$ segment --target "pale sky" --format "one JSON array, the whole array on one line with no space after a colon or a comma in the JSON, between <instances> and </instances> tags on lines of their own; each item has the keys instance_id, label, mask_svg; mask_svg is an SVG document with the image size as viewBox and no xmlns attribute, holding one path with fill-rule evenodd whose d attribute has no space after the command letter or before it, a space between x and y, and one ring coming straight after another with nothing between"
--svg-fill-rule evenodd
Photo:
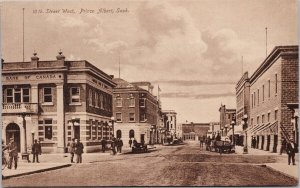
<instances>
[{"instance_id":1,"label":"pale sky","mask_svg":"<svg viewBox=\"0 0 300 188\"><path fill-rule=\"evenodd\" d=\"M157 95L158 84L162 90L160 94L163 110L175 110L178 114L178 122L202 122L219 121L219 108L221 103L231 108L236 108L235 84L242 75L242 55L244 64L243 70L252 74L265 58L266 42L265 28L268 27L268 54L276 45L298 45L298 9L296 0L198 0L144 1L113 0L111 1L60 1L20 2L3 2L1 12L1 35L2 57L6 62L17 61L22 61L22 8L25 8L25 61L29 61L34 51L38 53L40 60L54 60L61 48L67 60L87 60L108 74L112 74L118 77L118 61L120 53L121 67L121 78L130 82L139 81L150 81L155 87L154 94ZM75 13L63 13L63 9L73 9ZM59 13L47 13L47 9L54 10L59 10ZM118 8L128 11L122 13L116 13ZM115 11L103 13L104 9ZM102 13L97 14L101 8Z\"/></svg>"}]
</instances>

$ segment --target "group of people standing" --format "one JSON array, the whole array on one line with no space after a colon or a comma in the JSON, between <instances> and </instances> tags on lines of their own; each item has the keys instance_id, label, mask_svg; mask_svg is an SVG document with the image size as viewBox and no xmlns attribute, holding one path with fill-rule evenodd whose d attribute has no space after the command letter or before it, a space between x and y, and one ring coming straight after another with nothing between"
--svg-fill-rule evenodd
<instances>
[{"instance_id":1,"label":"group of people standing","mask_svg":"<svg viewBox=\"0 0 300 188\"><path fill-rule=\"evenodd\" d=\"M71 163L74 163L74 155L76 155L76 163L82 163L82 155L84 147L82 143L81 143L79 139L77 139L73 138L71 143L70 144L69 151L71 155Z\"/></svg>"},{"instance_id":2,"label":"group of people standing","mask_svg":"<svg viewBox=\"0 0 300 188\"><path fill-rule=\"evenodd\" d=\"M4 144L4 140L2 140L2 166L7 157L7 153L8 153L9 159L7 163L7 168L11 170L13 165L16 170L18 166L18 148L16 143L13 138L8 139L10 140L8 144L6 145ZM42 151L40 141L37 141L37 139L35 139L33 145L32 143L31 153L33 154L33 158L32 162L35 163L35 160L38 164L39 162L38 154L39 155L41 155ZM28 162L30 162L29 160Z\"/></svg>"},{"instance_id":3,"label":"group of people standing","mask_svg":"<svg viewBox=\"0 0 300 188\"><path fill-rule=\"evenodd\" d=\"M111 141L111 149L114 156L117 152L122 153L123 142L121 138L117 138L113 137ZM103 139L102 138L101 143L102 149L101 149L104 154L107 148L107 140Z\"/></svg>"}]
</instances>

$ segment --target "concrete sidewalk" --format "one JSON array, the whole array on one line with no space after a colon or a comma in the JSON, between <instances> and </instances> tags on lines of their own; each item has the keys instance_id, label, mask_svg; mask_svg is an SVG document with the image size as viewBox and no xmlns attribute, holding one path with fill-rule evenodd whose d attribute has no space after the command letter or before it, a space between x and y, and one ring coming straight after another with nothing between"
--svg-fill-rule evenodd
<instances>
[{"instance_id":1,"label":"concrete sidewalk","mask_svg":"<svg viewBox=\"0 0 300 188\"><path fill-rule=\"evenodd\" d=\"M50 163L21 163L23 164L19 164L18 168L15 170L16 169L11 169L5 168L2 172L3 179L7 179L10 178L15 177L32 174L34 173L38 173L42 172L47 171L58 169L71 166L71 164Z\"/></svg>"},{"instance_id":2,"label":"concrete sidewalk","mask_svg":"<svg viewBox=\"0 0 300 188\"><path fill-rule=\"evenodd\" d=\"M243 147L241 146L235 146L235 150L236 154L245 155L256 155L273 156L276 158L276 162L274 163L266 163L265 166L269 168L294 178L299 179L299 172L298 174L299 168L298 169L299 161L299 154L297 153L295 157L296 165L288 165L288 156L285 152L281 155L277 154L279 153L274 153L267 151L252 148L248 148L248 154L243 154Z\"/></svg>"}]
</instances>

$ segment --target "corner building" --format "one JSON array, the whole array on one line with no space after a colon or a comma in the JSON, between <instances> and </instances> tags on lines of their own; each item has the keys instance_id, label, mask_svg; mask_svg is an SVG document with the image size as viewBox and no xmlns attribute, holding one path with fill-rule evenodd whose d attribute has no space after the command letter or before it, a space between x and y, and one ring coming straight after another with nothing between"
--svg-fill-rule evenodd
<instances>
[{"instance_id":1,"label":"corner building","mask_svg":"<svg viewBox=\"0 0 300 188\"><path fill-rule=\"evenodd\" d=\"M129 147L129 139L136 139L139 143L143 142L147 144L150 143L154 143L156 138L158 127L159 118L158 114L159 110L159 103L156 97L152 93L153 87L150 82L136 82L130 83L120 78L116 78L112 80L117 84L113 91L113 112L116 122L114 128L116 138L121 138L123 141L125 147Z\"/></svg>"},{"instance_id":2,"label":"corner building","mask_svg":"<svg viewBox=\"0 0 300 188\"><path fill-rule=\"evenodd\" d=\"M250 133L250 137L247 143L251 143L251 137L253 137L257 140L255 148L272 152L280 152L281 142L285 135L298 141L298 130L292 123L292 119L295 113L287 106L291 103L298 104L299 90L298 85L298 46L276 46L269 55L253 74L250 78L250 116L248 130L248 135Z\"/></svg>"},{"instance_id":3,"label":"corner building","mask_svg":"<svg viewBox=\"0 0 300 188\"><path fill-rule=\"evenodd\" d=\"M43 152L47 153L66 152L68 145L72 138L79 138L84 145L85 152L91 152L100 150L100 138L110 139L112 134L112 128L108 125L112 115L112 88L116 85L112 80L112 76L108 75L85 60L79 61L66 61L64 56L61 51L57 56L57 60L49 61L39 61L36 52L29 62L2 62L3 111L2 112L2 137L7 143L12 136L17 143L19 152L25 152L25 131L27 139L27 147L29 149L34 139L40 140ZM23 122L23 117L25 117L25 122Z\"/></svg>"}]
</instances>

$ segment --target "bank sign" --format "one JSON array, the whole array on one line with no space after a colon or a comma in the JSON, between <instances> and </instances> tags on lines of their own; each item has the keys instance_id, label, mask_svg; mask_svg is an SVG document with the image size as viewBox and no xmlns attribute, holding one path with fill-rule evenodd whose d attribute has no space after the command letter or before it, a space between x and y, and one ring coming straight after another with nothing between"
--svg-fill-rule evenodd
<instances>
[{"instance_id":1,"label":"bank sign","mask_svg":"<svg viewBox=\"0 0 300 188\"><path fill-rule=\"evenodd\" d=\"M40 74L22 75L8 75L2 76L2 81L5 82L17 82L21 84L22 82L35 81L39 82L40 81L45 81L49 82L50 81L61 80L63 79L63 75L61 74L57 74L49 73L51 74L46 73L44 74Z\"/></svg>"}]
</instances>

